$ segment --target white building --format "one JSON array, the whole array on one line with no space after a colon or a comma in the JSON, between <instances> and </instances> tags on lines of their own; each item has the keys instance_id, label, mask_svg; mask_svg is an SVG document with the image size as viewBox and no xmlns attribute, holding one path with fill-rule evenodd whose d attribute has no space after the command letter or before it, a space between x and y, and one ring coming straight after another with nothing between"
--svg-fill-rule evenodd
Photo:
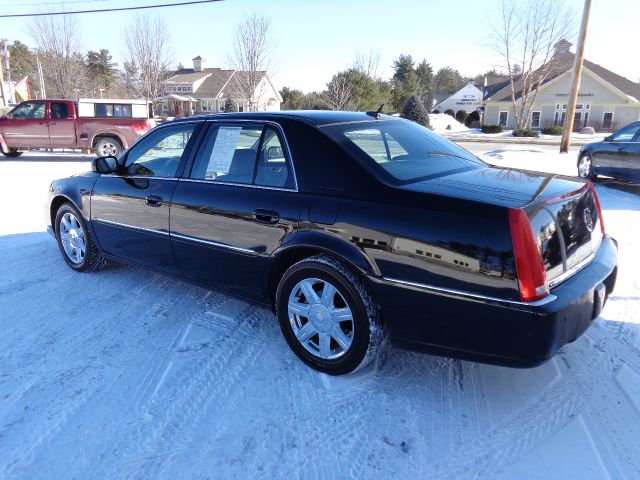
<instances>
[{"instance_id":1,"label":"white building","mask_svg":"<svg viewBox=\"0 0 640 480\"><path fill-rule=\"evenodd\" d=\"M248 72L205 67L206 60L200 56L193 58L193 68L178 70L164 82L165 96L156 101L158 106L156 110L173 116L223 112L228 99L234 104L233 110L238 111L254 110L259 111L278 111L283 100L266 72L258 72L257 86L254 95L254 106L249 106L249 99L242 92Z\"/></svg>"},{"instance_id":2,"label":"white building","mask_svg":"<svg viewBox=\"0 0 640 480\"><path fill-rule=\"evenodd\" d=\"M455 114L458 110L463 110L469 113L474 111L483 104L483 92L474 86L472 82L470 82L459 90L436 105L435 110L442 113L448 110L453 110Z\"/></svg>"},{"instance_id":3,"label":"white building","mask_svg":"<svg viewBox=\"0 0 640 480\"><path fill-rule=\"evenodd\" d=\"M640 119L640 84L632 81L588 60L584 61L574 120L574 130L589 126L602 131L611 131ZM538 94L529 116L527 126L534 129L556 125L563 126L566 116L568 99L572 78L572 70L575 54L570 51L571 43L562 39L556 46L556 50L552 59L551 72L539 88ZM504 79L487 89L487 98L485 102L485 124L499 124L507 128L515 128L515 119L511 97L511 89L508 79ZM518 79L515 84L516 90L516 99L520 99L522 84Z\"/></svg>"}]
</instances>

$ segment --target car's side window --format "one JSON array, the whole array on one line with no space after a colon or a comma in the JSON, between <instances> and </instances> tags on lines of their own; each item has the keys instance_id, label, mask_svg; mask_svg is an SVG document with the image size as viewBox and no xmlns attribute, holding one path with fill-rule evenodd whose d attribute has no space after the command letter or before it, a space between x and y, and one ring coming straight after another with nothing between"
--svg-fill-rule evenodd
<instances>
[{"instance_id":1,"label":"car's side window","mask_svg":"<svg viewBox=\"0 0 640 480\"><path fill-rule=\"evenodd\" d=\"M618 132L612 137L612 141L617 142L627 142L631 141L640 129L640 125L630 125L624 128Z\"/></svg>"},{"instance_id":2,"label":"car's side window","mask_svg":"<svg viewBox=\"0 0 640 480\"><path fill-rule=\"evenodd\" d=\"M125 174L135 176L164 177L175 177L179 163L190 139L196 127L196 123L186 123L160 129L144 138L131 149L127 155L125 163Z\"/></svg>"},{"instance_id":3,"label":"car's side window","mask_svg":"<svg viewBox=\"0 0 640 480\"><path fill-rule=\"evenodd\" d=\"M67 103L59 102L51 102L50 107L50 115L52 119L65 119L69 117L69 109Z\"/></svg>"},{"instance_id":4,"label":"car's side window","mask_svg":"<svg viewBox=\"0 0 640 480\"><path fill-rule=\"evenodd\" d=\"M20 105L14 109L11 113L11 117L15 119L37 119L44 118L45 114L45 102L28 102Z\"/></svg>"},{"instance_id":5,"label":"car's side window","mask_svg":"<svg viewBox=\"0 0 640 480\"><path fill-rule=\"evenodd\" d=\"M295 188L293 173L286 158L282 142L277 131L274 127L267 126L265 130L259 154L255 180L255 185L285 188Z\"/></svg>"},{"instance_id":6,"label":"car's side window","mask_svg":"<svg viewBox=\"0 0 640 480\"><path fill-rule=\"evenodd\" d=\"M197 160L191 172L191 178L228 183L251 184L253 180L256 158L263 126L254 124L243 125L237 124L211 125Z\"/></svg>"}]
</instances>

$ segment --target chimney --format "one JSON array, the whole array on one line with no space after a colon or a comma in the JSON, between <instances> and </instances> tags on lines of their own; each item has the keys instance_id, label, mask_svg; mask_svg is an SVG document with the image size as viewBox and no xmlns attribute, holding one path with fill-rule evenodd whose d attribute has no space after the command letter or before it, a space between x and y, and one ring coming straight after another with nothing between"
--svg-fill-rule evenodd
<instances>
[{"instance_id":1,"label":"chimney","mask_svg":"<svg viewBox=\"0 0 640 480\"><path fill-rule=\"evenodd\" d=\"M565 39L562 39L556 43L555 46L555 55L562 54L569 52L570 48L573 44Z\"/></svg>"},{"instance_id":2,"label":"chimney","mask_svg":"<svg viewBox=\"0 0 640 480\"><path fill-rule=\"evenodd\" d=\"M205 66L206 59L200 56L198 56L192 59L193 63L193 68L195 72L202 72L205 67L204 64Z\"/></svg>"}]
</instances>

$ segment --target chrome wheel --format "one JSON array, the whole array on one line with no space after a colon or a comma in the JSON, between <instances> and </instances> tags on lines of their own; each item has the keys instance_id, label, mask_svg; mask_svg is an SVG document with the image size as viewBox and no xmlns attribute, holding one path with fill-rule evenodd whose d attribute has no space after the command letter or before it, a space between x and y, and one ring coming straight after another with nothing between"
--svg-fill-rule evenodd
<instances>
[{"instance_id":1,"label":"chrome wheel","mask_svg":"<svg viewBox=\"0 0 640 480\"><path fill-rule=\"evenodd\" d=\"M340 358L349 350L354 338L354 324L352 312L343 296L332 284L327 281L315 278L309 278L298 282L291 291L288 302L288 317L295 337L305 349L315 356L328 360Z\"/></svg>"},{"instance_id":2,"label":"chrome wheel","mask_svg":"<svg viewBox=\"0 0 640 480\"><path fill-rule=\"evenodd\" d=\"M67 212L62 217L59 226L59 233L61 242L64 250L69 260L75 264L79 264L83 262L85 258L86 252L85 232L81 224L77 218L73 213Z\"/></svg>"},{"instance_id":3,"label":"chrome wheel","mask_svg":"<svg viewBox=\"0 0 640 480\"><path fill-rule=\"evenodd\" d=\"M578 168L578 173L581 178L588 178L591 176L592 164L591 157L588 155L584 155L579 159Z\"/></svg>"}]
</instances>

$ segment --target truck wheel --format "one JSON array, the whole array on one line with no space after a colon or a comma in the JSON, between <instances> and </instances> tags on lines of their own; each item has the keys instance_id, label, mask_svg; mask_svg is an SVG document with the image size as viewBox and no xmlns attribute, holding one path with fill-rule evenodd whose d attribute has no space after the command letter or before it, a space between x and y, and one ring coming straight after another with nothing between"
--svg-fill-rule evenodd
<instances>
[{"instance_id":1,"label":"truck wheel","mask_svg":"<svg viewBox=\"0 0 640 480\"><path fill-rule=\"evenodd\" d=\"M290 347L303 362L317 370L334 376L353 372L365 366L376 357L386 343L386 336L379 309L367 285L357 274L335 259L325 256L317 256L302 260L289 268L284 274L278 286L276 296L276 311L283 334Z\"/></svg>"},{"instance_id":2,"label":"truck wheel","mask_svg":"<svg viewBox=\"0 0 640 480\"><path fill-rule=\"evenodd\" d=\"M120 142L116 139L111 137L103 137L98 139L96 143L94 148L94 152L97 157L111 156L118 157L122 151L122 146Z\"/></svg>"},{"instance_id":3,"label":"truck wheel","mask_svg":"<svg viewBox=\"0 0 640 480\"><path fill-rule=\"evenodd\" d=\"M9 157L17 157L21 156L24 152L18 150L13 148L9 148L8 152L2 152L4 156Z\"/></svg>"}]
</instances>

